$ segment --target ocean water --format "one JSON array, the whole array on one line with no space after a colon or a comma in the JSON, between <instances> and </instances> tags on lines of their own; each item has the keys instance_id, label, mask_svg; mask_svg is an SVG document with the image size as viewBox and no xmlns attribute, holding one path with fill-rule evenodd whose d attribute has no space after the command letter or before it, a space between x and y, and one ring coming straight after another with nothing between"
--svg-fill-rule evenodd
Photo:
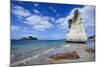
<instances>
[{"instance_id":1,"label":"ocean water","mask_svg":"<svg viewBox=\"0 0 100 67\"><path fill-rule=\"evenodd\" d=\"M23 48L21 49L25 48L28 49L32 47L33 48L35 49L41 47L49 46L53 46L57 45L55 46L65 44L67 43L63 40L12 40L11 43L11 48L14 49L19 49Z\"/></svg>"},{"instance_id":2,"label":"ocean water","mask_svg":"<svg viewBox=\"0 0 100 67\"><path fill-rule=\"evenodd\" d=\"M67 43L66 44L65 40L11 40L11 64L12 64L19 61L26 59L24 58L29 58L35 56L35 57L41 53L46 52L51 49L53 48L57 48L65 45L74 45L74 44L74 43ZM87 42L88 43L83 45L87 45L91 47L94 47L95 42L91 40ZM75 43L75 44L78 44L80 43Z\"/></svg>"},{"instance_id":3,"label":"ocean water","mask_svg":"<svg viewBox=\"0 0 100 67\"><path fill-rule=\"evenodd\" d=\"M26 58L31 57L46 50L51 48L58 47L62 45L65 45L67 43L63 40L11 40L11 61L12 63L15 62L22 60Z\"/></svg>"}]
</instances>

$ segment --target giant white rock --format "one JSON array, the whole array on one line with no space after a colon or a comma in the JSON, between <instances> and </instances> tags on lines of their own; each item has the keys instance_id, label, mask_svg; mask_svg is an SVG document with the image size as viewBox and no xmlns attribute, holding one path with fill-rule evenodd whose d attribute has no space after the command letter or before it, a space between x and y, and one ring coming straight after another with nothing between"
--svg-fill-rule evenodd
<instances>
[{"instance_id":1,"label":"giant white rock","mask_svg":"<svg viewBox=\"0 0 100 67\"><path fill-rule=\"evenodd\" d=\"M86 42L88 38L87 37L84 27L82 23L82 19L80 15L80 13L78 9L76 9L73 14L73 18L72 16L68 21L68 23L69 31L67 35L66 33L66 41L69 42Z\"/></svg>"}]
</instances>

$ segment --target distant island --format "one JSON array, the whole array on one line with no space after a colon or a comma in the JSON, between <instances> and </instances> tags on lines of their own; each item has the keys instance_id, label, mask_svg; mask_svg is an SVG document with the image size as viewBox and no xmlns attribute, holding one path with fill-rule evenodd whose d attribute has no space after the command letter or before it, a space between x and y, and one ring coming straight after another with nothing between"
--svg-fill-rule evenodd
<instances>
[{"instance_id":1,"label":"distant island","mask_svg":"<svg viewBox=\"0 0 100 67\"><path fill-rule=\"evenodd\" d=\"M88 37L89 40L95 40L95 35Z\"/></svg>"},{"instance_id":2,"label":"distant island","mask_svg":"<svg viewBox=\"0 0 100 67\"><path fill-rule=\"evenodd\" d=\"M28 37L24 37L19 40L39 40L35 37L29 36Z\"/></svg>"}]
</instances>

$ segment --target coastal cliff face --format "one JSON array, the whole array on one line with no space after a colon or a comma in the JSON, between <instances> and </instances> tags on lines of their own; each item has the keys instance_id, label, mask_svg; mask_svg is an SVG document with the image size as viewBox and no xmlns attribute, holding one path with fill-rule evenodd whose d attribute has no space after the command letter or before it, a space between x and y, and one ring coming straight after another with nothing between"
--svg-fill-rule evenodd
<instances>
[{"instance_id":1,"label":"coastal cliff face","mask_svg":"<svg viewBox=\"0 0 100 67\"><path fill-rule=\"evenodd\" d=\"M86 42L88 38L87 38L83 25L81 20L83 19L80 17L80 11L79 13L78 9L74 11L74 13L73 17L69 19L68 24L69 28L69 32L66 36L66 41L75 42Z\"/></svg>"}]
</instances>

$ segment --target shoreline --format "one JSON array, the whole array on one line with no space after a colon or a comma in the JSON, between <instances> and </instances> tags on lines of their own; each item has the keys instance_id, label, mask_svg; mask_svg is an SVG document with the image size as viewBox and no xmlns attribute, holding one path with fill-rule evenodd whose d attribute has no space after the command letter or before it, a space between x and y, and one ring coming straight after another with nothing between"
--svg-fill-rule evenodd
<instances>
[{"instance_id":1,"label":"shoreline","mask_svg":"<svg viewBox=\"0 0 100 67\"><path fill-rule=\"evenodd\" d=\"M47 64L62 63L69 63L82 62L86 62L95 61L95 52L88 52L84 50L90 48L96 49L95 48L94 46L91 47L87 45L81 44L75 44L73 45L63 45L59 47L54 48L56 47L52 47L48 49L46 49L46 50L41 52L41 53L36 54L36 55L25 59L21 61L16 62L11 64L11 66L26 66L29 65L27 66L33 65L42 64L40 65ZM54 54L68 52L69 51L75 51L79 54L80 58L79 59L71 60L66 59L58 60L53 60L48 58L49 56Z\"/></svg>"}]
</instances>

